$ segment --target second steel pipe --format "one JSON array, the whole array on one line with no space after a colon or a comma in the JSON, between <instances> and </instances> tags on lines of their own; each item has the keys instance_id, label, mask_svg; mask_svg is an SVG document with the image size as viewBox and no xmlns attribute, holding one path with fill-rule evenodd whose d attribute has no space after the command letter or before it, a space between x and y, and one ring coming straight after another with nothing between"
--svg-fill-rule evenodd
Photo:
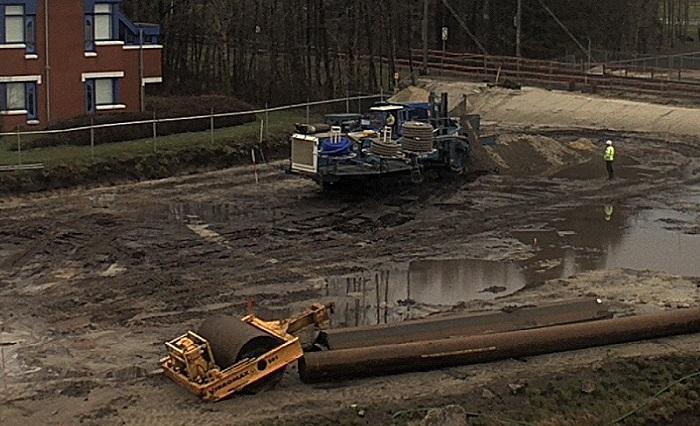
<instances>
[{"instance_id":1,"label":"second steel pipe","mask_svg":"<svg viewBox=\"0 0 700 426\"><path fill-rule=\"evenodd\" d=\"M398 344L307 353L299 363L299 369L302 380L309 382L340 378L386 374L484 362L613 344L642 340L666 336L700 332L700 309L687 309L648 315L636 316L527 330L523 330L479 336L464 337Z\"/></svg>"}]
</instances>

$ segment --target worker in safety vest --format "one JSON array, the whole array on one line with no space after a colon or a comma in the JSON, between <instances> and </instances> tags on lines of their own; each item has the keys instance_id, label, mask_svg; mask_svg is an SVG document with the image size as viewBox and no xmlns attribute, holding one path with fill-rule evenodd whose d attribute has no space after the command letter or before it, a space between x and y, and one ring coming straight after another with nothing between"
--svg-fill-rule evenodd
<instances>
[{"instance_id":1,"label":"worker in safety vest","mask_svg":"<svg viewBox=\"0 0 700 426\"><path fill-rule=\"evenodd\" d=\"M611 140L607 140L606 147L604 155L604 159L606 163L606 167L608 175L608 180L613 180L614 176L613 164L615 160L615 149Z\"/></svg>"},{"instance_id":2,"label":"worker in safety vest","mask_svg":"<svg viewBox=\"0 0 700 426\"><path fill-rule=\"evenodd\" d=\"M386 119L386 126L391 127L393 128L396 123L396 120L393 114L389 113Z\"/></svg>"},{"instance_id":3,"label":"worker in safety vest","mask_svg":"<svg viewBox=\"0 0 700 426\"><path fill-rule=\"evenodd\" d=\"M614 208L612 205L608 204L604 206L605 218L606 221L610 222L614 213Z\"/></svg>"}]
</instances>

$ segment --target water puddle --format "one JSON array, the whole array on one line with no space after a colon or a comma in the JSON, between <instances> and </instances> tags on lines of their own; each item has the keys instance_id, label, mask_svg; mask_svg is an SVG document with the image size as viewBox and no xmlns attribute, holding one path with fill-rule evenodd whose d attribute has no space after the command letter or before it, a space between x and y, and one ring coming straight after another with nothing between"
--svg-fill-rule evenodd
<instances>
[{"instance_id":1,"label":"water puddle","mask_svg":"<svg viewBox=\"0 0 700 426\"><path fill-rule=\"evenodd\" d=\"M334 327L345 327L391 323L425 316L465 302L480 300L486 301L505 296L552 279L564 278L581 272L621 268L639 270L650 270L685 276L700 276L700 236L688 232L697 222L697 213L663 209L636 211L624 206L580 206L563 212L540 228L515 230L510 234L534 249L534 257L518 262L498 262L470 259L447 259L421 260L382 271L328 278L323 292L324 300L335 301Z\"/></svg>"},{"instance_id":2,"label":"water puddle","mask_svg":"<svg viewBox=\"0 0 700 426\"><path fill-rule=\"evenodd\" d=\"M388 323L419 317L465 302L476 300L492 300L498 297L509 295L525 287L527 280L518 264L507 262L494 262L470 259L436 259L415 261L405 267L376 272L328 278L324 296L336 303L336 312L334 316L334 327L342 327Z\"/></svg>"},{"instance_id":3,"label":"water puddle","mask_svg":"<svg viewBox=\"0 0 700 426\"><path fill-rule=\"evenodd\" d=\"M649 270L687 276L700 276L700 235L692 234L697 226L697 215L669 209L660 209L636 211L623 207L608 206L583 206L567 212L543 229L514 231L513 235L525 244L532 244L536 252L535 258L529 260L526 273L532 282L567 276L586 271L625 268L637 270Z\"/></svg>"}]
</instances>

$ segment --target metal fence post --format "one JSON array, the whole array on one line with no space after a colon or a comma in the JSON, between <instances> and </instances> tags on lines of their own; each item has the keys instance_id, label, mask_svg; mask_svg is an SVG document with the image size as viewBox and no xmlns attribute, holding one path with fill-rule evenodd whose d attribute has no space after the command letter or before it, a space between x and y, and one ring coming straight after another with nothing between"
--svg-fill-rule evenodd
<instances>
[{"instance_id":1,"label":"metal fence post","mask_svg":"<svg viewBox=\"0 0 700 426\"><path fill-rule=\"evenodd\" d=\"M265 140L268 141L269 141L269 113L268 109L269 109L268 103L266 103L265 106Z\"/></svg>"},{"instance_id":2,"label":"metal fence post","mask_svg":"<svg viewBox=\"0 0 700 426\"><path fill-rule=\"evenodd\" d=\"M309 123L311 120L311 105L308 104L311 102L307 96L306 101L306 124L310 124Z\"/></svg>"},{"instance_id":3,"label":"metal fence post","mask_svg":"<svg viewBox=\"0 0 700 426\"><path fill-rule=\"evenodd\" d=\"M350 111L350 102L349 91L346 91L346 101L345 99L346 107L346 113L349 113Z\"/></svg>"},{"instance_id":4,"label":"metal fence post","mask_svg":"<svg viewBox=\"0 0 700 426\"><path fill-rule=\"evenodd\" d=\"M153 146L153 151L156 152L157 150L156 144L157 140L157 129L156 114L154 111L153 116L153 120L152 124L153 136L152 142Z\"/></svg>"},{"instance_id":5,"label":"metal fence post","mask_svg":"<svg viewBox=\"0 0 700 426\"><path fill-rule=\"evenodd\" d=\"M549 66L549 84L548 84L550 91L553 87L553 77L554 65L553 61L550 61Z\"/></svg>"},{"instance_id":6,"label":"metal fence post","mask_svg":"<svg viewBox=\"0 0 700 426\"><path fill-rule=\"evenodd\" d=\"M22 166L21 146L21 139L20 126L17 126L17 160L18 166Z\"/></svg>"},{"instance_id":7,"label":"metal fence post","mask_svg":"<svg viewBox=\"0 0 700 426\"><path fill-rule=\"evenodd\" d=\"M91 156L91 160L94 161L95 157L95 151L94 153L95 143L95 135L94 122L94 118L95 117L91 116L90 129L90 138Z\"/></svg>"},{"instance_id":8,"label":"metal fence post","mask_svg":"<svg viewBox=\"0 0 700 426\"><path fill-rule=\"evenodd\" d=\"M264 118L260 123L260 130L259 141L259 145L262 145L265 123Z\"/></svg>"},{"instance_id":9,"label":"metal fence post","mask_svg":"<svg viewBox=\"0 0 700 426\"><path fill-rule=\"evenodd\" d=\"M214 142L214 132L215 128L214 115L214 110L212 107L211 111L210 122L210 142L213 146Z\"/></svg>"}]
</instances>

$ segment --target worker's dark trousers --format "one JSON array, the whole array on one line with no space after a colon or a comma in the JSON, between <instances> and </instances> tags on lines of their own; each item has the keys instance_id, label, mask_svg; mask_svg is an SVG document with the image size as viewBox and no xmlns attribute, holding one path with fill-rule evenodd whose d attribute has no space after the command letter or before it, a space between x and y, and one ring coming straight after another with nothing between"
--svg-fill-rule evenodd
<instances>
[{"instance_id":1,"label":"worker's dark trousers","mask_svg":"<svg viewBox=\"0 0 700 426\"><path fill-rule=\"evenodd\" d=\"M614 179L613 161L606 161L606 167L608 175L608 179L610 180Z\"/></svg>"}]
</instances>

